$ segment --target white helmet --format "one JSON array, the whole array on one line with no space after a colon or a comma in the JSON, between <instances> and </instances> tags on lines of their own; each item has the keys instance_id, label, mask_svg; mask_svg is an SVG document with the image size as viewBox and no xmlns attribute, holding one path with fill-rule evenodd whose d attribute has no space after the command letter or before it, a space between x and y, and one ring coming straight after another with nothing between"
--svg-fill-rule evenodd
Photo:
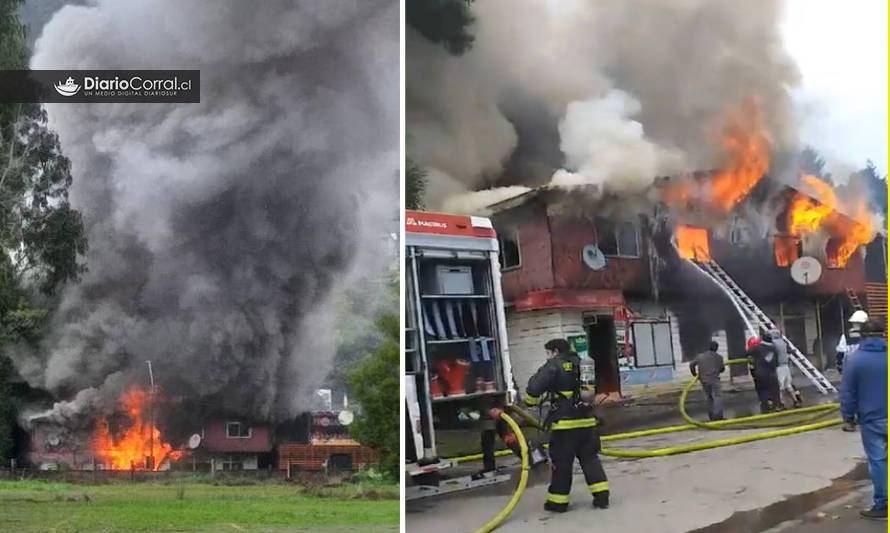
<instances>
[{"instance_id":1,"label":"white helmet","mask_svg":"<svg viewBox=\"0 0 890 533\"><path fill-rule=\"evenodd\" d=\"M852 315L849 320L850 323L864 323L868 321L868 316L866 312L862 310L856 310Z\"/></svg>"}]
</instances>

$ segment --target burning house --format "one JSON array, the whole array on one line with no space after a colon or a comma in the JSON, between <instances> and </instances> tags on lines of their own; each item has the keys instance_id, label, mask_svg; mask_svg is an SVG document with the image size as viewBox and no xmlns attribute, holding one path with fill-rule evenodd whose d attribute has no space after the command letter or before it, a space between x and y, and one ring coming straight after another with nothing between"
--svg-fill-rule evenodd
<instances>
[{"instance_id":1,"label":"burning house","mask_svg":"<svg viewBox=\"0 0 890 533\"><path fill-rule=\"evenodd\" d=\"M253 469L275 464L276 426L307 411L313 390L325 383L335 363L339 297L350 290L366 304L353 314L374 318L396 252L399 151L399 64L381 60L380 47L392 45L393 25L399 21L397 4L370 2L335 8L278 2L259 10L229 0L209 25L206 8L161 1L144 6L139 22L148 33L159 31L172 11L191 22L169 30L151 59L119 39L133 25L133 12L112 1L66 6L37 30L31 66L41 70L69 65L162 68L180 60L203 73L202 102L181 108L120 103L113 116L86 105L46 109L72 169L71 206L81 214L90 250L77 262L86 267L79 281L66 286L50 306L45 335L35 342L7 346L7 353L26 384L47 394L23 406L19 423L31 434L19 448L21 461L45 468L153 470L176 468ZM68 28L84 24L97 28L70 41ZM148 388L146 360L154 362L158 388ZM343 69L313 69L320 58L333 58ZM301 19L302 31L294 33L294 17ZM335 36L321 43L318 34Z\"/></svg>"},{"instance_id":2,"label":"burning house","mask_svg":"<svg viewBox=\"0 0 890 533\"><path fill-rule=\"evenodd\" d=\"M159 405L156 392L136 386L131 386L125 390L120 399L119 404L94 417L74 417L62 419L63 413L52 411L30 417L27 424L29 434L27 439L28 445L22 457L25 463L42 470L145 470L150 471L167 470L185 454L184 446L173 446L158 427L155 415Z\"/></svg>"},{"instance_id":3,"label":"burning house","mask_svg":"<svg viewBox=\"0 0 890 533\"><path fill-rule=\"evenodd\" d=\"M797 188L761 176L766 167L748 163L730 167L730 172L702 173L676 180L663 179L636 198L612 198L580 189L539 188L489 207L501 242L501 265L511 356L517 383L524 383L540 364L542 343L553 337L566 337L579 353L593 359L596 389L603 395L620 395L641 386L688 378L688 362L714 338L730 356L744 352L746 326L723 293L684 259L717 261L820 370L834 365L834 348L854 307L863 301L872 315L886 316L886 232L877 232L870 213L863 212L861 204L842 205L829 186L815 178L805 177ZM752 180L742 174L750 169L759 175ZM746 372L744 368L732 368L733 374Z\"/></svg>"}]
</instances>

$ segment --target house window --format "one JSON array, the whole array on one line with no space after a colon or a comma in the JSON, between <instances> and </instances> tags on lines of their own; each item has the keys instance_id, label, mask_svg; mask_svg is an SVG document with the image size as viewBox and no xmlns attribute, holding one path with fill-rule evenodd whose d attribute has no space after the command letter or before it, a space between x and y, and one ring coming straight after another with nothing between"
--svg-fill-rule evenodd
<instances>
[{"instance_id":1,"label":"house window","mask_svg":"<svg viewBox=\"0 0 890 533\"><path fill-rule=\"evenodd\" d=\"M596 222L599 249L607 256L626 257L636 258L640 256L639 232L636 223L625 221L613 222L609 220L597 217Z\"/></svg>"},{"instance_id":2,"label":"house window","mask_svg":"<svg viewBox=\"0 0 890 533\"><path fill-rule=\"evenodd\" d=\"M223 471L238 471L243 470L243 461L238 457L229 455L223 458L220 464Z\"/></svg>"},{"instance_id":3,"label":"house window","mask_svg":"<svg viewBox=\"0 0 890 533\"><path fill-rule=\"evenodd\" d=\"M845 260L841 259L842 251L842 246L844 243L844 238L832 237L827 241L826 248L826 255L827 259L826 264L827 268L832 269L841 269L845 268L848 261L852 258L852 254Z\"/></svg>"},{"instance_id":4,"label":"house window","mask_svg":"<svg viewBox=\"0 0 890 533\"><path fill-rule=\"evenodd\" d=\"M226 437L230 439L241 438L251 438L251 427L240 422L226 422Z\"/></svg>"},{"instance_id":5,"label":"house window","mask_svg":"<svg viewBox=\"0 0 890 533\"><path fill-rule=\"evenodd\" d=\"M747 244L747 235L744 223L739 216L735 216L731 225L729 236L729 242L733 245Z\"/></svg>"},{"instance_id":6,"label":"house window","mask_svg":"<svg viewBox=\"0 0 890 533\"><path fill-rule=\"evenodd\" d=\"M518 235L515 231L512 235L499 237L500 261L502 270L515 269L521 267L521 259Z\"/></svg>"},{"instance_id":7,"label":"house window","mask_svg":"<svg viewBox=\"0 0 890 533\"><path fill-rule=\"evenodd\" d=\"M801 243L800 239L792 236L776 235L774 238L774 259L777 266L782 267L790 267L801 255Z\"/></svg>"}]
</instances>

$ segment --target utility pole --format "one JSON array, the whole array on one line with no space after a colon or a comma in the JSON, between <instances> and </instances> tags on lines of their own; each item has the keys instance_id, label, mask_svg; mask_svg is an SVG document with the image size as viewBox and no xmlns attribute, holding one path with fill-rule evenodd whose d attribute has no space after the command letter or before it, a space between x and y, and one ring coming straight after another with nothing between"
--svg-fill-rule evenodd
<instances>
[{"instance_id":1,"label":"utility pole","mask_svg":"<svg viewBox=\"0 0 890 533\"><path fill-rule=\"evenodd\" d=\"M154 444L154 436L153 434L155 425L154 420L154 400L155 386L153 376L152 365L150 360L145 361L147 362L150 380L149 405L150 426L149 430L150 444L150 453L149 457L151 470L155 471Z\"/></svg>"}]
</instances>

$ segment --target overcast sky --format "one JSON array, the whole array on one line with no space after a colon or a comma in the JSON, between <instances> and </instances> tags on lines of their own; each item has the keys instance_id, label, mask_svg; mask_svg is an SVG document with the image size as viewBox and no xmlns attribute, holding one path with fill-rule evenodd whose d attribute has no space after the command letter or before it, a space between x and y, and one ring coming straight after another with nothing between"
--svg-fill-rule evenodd
<instances>
[{"instance_id":1,"label":"overcast sky","mask_svg":"<svg viewBox=\"0 0 890 533\"><path fill-rule=\"evenodd\" d=\"M867 159L872 159L883 175L887 173L888 163L887 115L888 111L887 42L888 3L882 0L788 0L784 31L787 48L798 64L802 75L802 85L795 93L802 119L801 133L803 141L817 148L829 162L832 172L839 177L848 175L850 169L862 167Z\"/></svg>"}]
</instances>

